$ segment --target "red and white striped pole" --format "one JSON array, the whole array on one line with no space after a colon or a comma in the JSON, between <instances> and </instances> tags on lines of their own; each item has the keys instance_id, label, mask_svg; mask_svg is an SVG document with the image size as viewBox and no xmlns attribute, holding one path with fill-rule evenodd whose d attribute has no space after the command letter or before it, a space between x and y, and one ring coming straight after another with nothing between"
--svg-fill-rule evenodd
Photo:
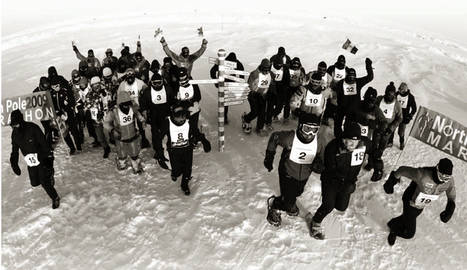
<instances>
[{"instance_id":1,"label":"red and white striped pole","mask_svg":"<svg viewBox=\"0 0 467 270\"><path fill-rule=\"evenodd\" d=\"M219 152L223 152L224 150L225 139L224 134L224 83L225 79L224 77L225 73L225 69L224 62L226 55L225 49L219 49L218 52L218 140Z\"/></svg>"}]
</instances>

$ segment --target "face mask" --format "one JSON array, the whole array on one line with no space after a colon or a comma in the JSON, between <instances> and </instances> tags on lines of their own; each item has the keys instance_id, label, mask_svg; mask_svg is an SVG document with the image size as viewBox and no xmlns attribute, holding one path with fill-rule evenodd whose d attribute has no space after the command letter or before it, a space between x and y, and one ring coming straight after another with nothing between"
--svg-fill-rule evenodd
<instances>
[{"instance_id":1,"label":"face mask","mask_svg":"<svg viewBox=\"0 0 467 270\"><path fill-rule=\"evenodd\" d=\"M133 74L129 75L127 75L126 80L129 84L132 84L135 80L135 75Z\"/></svg>"}]
</instances>

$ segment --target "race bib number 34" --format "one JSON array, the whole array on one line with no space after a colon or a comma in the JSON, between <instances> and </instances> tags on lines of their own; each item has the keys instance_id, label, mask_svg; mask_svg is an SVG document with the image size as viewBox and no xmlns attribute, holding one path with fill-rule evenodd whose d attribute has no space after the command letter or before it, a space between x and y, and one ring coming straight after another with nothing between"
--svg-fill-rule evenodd
<instances>
[{"instance_id":1,"label":"race bib number 34","mask_svg":"<svg viewBox=\"0 0 467 270\"><path fill-rule=\"evenodd\" d=\"M38 154L36 153L29 153L24 157L25 161L29 167L34 167L39 165L40 163L38 159Z\"/></svg>"}]
</instances>

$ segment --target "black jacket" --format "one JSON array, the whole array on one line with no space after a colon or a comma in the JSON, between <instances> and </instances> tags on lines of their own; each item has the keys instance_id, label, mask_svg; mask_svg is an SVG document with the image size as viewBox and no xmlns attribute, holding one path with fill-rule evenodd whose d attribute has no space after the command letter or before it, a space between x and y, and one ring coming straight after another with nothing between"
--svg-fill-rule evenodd
<instances>
[{"instance_id":1,"label":"black jacket","mask_svg":"<svg viewBox=\"0 0 467 270\"><path fill-rule=\"evenodd\" d=\"M48 156L52 152L47 142L44 134L40 128L35 123L29 122L22 122L20 127L13 130L11 137L12 147L12 151L10 157L10 162L13 167L18 165L19 151L20 149L24 157L25 155L32 153L37 153L38 155L39 162L43 163Z\"/></svg>"}]
</instances>

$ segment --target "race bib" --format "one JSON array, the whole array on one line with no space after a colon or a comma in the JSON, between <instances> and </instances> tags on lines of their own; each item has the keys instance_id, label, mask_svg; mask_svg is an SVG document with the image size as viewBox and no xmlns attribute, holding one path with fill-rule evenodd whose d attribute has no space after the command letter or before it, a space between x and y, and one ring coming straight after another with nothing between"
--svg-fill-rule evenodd
<instances>
[{"instance_id":1,"label":"race bib","mask_svg":"<svg viewBox=\"0 0 467 270\"><path fill-rule=\"evenodd\" d=\"M268 89L271 82L271 77L269 72L267 75L265 75L261 73L259 75L258 86L259 87L257 88Z\"/></svg>"},{"instance_id":2,"label":"race bib","mask_svg":"<svg viewBox=\"0 0 467 270\"><path fill-rule=\"evenodd\" d=\"M306 96L305 99L305 104L306 106L315 107L321 107L322 105L323 94L319 94L317 95L312 93L311 91L307 90Z\"/></svg>"},{"instance_id":3,"label":"race bib","mask_svg":"<svg viewBox=\"0 0 467 270\"><path fill-rule=\"evenodd\" d=\"M38 154L36 153L30 153L25 156L24 155L24 159L26 163L29 167L34 167L39 165L40 163L38 159Z\"/></svg>"},{"instance_id":4,"label":"race bib","mask_svg":"<svg viewBox=\"0 0 467 270\"><path fill-rule=\"evenodd\" d=\"M188 145L189 137L188 139L189 133L189 123L187 120L183 125L179 126L175 125L169 118L169 129L170 133L171 145L174 147L181 147L186 146Z\"/></svg>"},{"instance_id":5,"label":"race bib","mask_svg":"<svg viewBox=\"0 0 467 270\"><path fill-rule=\"evenodd\" d=\"M352 84L348 84L344 82L343 85L343 89L344 95L355 95L357 94L357 90L356 83Z\"/></svg>"},{"instance_id":6,"label":"race bib","mask_svg":"<svg viewBox=\"0 0 467 270\"><path fill-rule=\"evenodd\" d=\"M132 110L131 106L128 114L125 114L118 109L118 113L120 125L122 126L126 126L132 124L134 121L134 117L133 108Z\"/></svg>"},{"instance_id":7,"label":"race bib","mask_svg":"<svg viewBox=\"0 0 467 270\"><path fill-rule=\"evenodd\" d=\"M342 69L335 68L334 71L334 75L333 80L335 81L339 81L345 78L345 69L346 68Z\"/></svg>"},{"instance_id":8,"label":"race bib","mask_svg":"<svg viewBox=\"0 0 467 270\"><path fill-rule=\"evenodd\" d=\"M438 199L439 195L435 195L427 194L420 192L416 198L415 201L415 206L422 208L426 207L425 206Z\"/></svg>"},{"instance_id":9,"label":"race bib","mask_svg":"<svg viewBox=\"0 0 467 270\"><path fill-rule=\"evenodd\" d=\"M385 100L381 100L380 105L381 106L379 106L383 113L385 117L385 118L390 119L392 118L394 110L395 104L395 102L388 104L383 101Z\"/></svg>"},{"instance_id":10,"label":"race bib","mask_svg":"<svg viewBox=\"0 0 467 270\"><path fill-rule=\"evenodd\" d=\"M189 87L181 87L179 88L179 92L178 94L179 100L188 100L192 98L193 98L194 94L194 90L192 85L187 86Z\"/></svg>"},{"instance_id":11,"label":"race bib","mask_svg":"<svg viewBox=\"0 0 467 270\"><path fill-rule=\"evenodd\" d=\"M167 97L165 88L163 87L162 89L157 91L153 89L151 89L151 97L153 104L165 104L167 101Z\"/></svg>"},{"instance_id":12,"label":"race bib","mask_svg":"<svg viewBox=\"0 0 467 270\"><path fill-rule=\"evenodd\" d=\"M361 130L361 136L368 137L369 130L368 126L367 126L360 124L359 123Z\"/></svg>"},{"instance_id":13,"label":"race bib","mask_svg":"<svg viewBox=\"0 0 467 270\"><path fill-rule=\"evenodd\" d=\"M98 108L94 107L92 107L90 108L91 118L92 120L96 121L99 119L97 118L98 112Z\"/></svg>"},{"instance_id":14,"label":"race bib","mask_svg":"<svg viewBox=\"0 0 467 270\"><path fill-rule=\"evenodd\" d=\"M397 99L403 109L406 109L407 107L408 99L409 95L408 95L404 97L400 95L399 96L398 94Z\"/></svg>"},{"instance_id":15,"label":"race bib","mask_svg":"<svg viewBox=\"0 0 467 270\"><path fill-rule=\"evenodd\" d=\"M365 146L358 148L352 151L352 153L351 166L358 166L362 164L364 159L366 148Z\"/></svg>"},{"instance_id":16,"label":"race bib","mask_svg":"<svg viewBox=\"0 0 467 270\"><path fill-rule=\"evenodd\" d=\"M277 81L281 81L283 77L283 69L280 69L278 70L273 67L272 67L271 71L273 72L275 76L274 80Z\"/></svg>"},{"instance_id":17,"label":"race bib","mask_svg":"<svg viewBox=\"0 0 467 270\"><path fill-rule=\"evenodd\" d=\"M305 144L301 142L298 138L296 134L295 134L290 154L289 159L294 162L300 164L312 164L313 161L317 151L317 139L314 139L311 143Z\"/></svg>"},{"instance_id":18,"label":"race bib","mask_svg":"<svg viewBox=\"0 0 467 270\"><path fill-rule=\"evenodd\" d=\"M136 81L131 85L128 85L128 83L125 84L127 85L126 89L130 95L130 96L132 99L136 98L137 100L138 96L138 85Z\"/></svg>"}]
</instances>

